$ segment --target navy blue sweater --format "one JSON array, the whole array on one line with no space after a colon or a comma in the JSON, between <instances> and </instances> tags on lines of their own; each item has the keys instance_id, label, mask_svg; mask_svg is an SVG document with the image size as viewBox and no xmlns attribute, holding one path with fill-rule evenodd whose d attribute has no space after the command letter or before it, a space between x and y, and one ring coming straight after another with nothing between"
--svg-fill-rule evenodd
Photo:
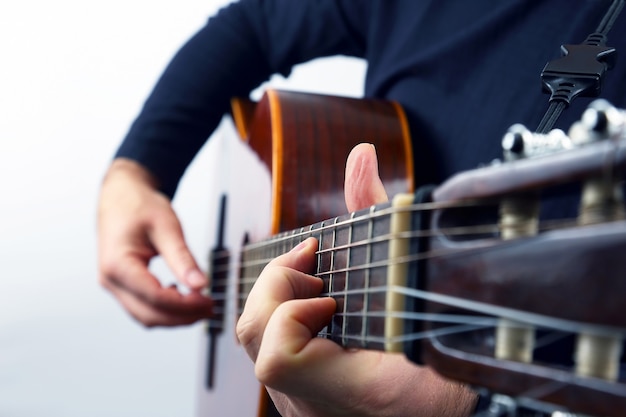
<instances>
[{"instance_id":1,"label":"navy blue sweater","mask_svg":"<svg viewBox=\"0 0 626 417\"><path fill-rule=\"evenodd\" d=\"M408 115L415 150L417 183L438 183L455 172L473 168L500 155L499 143L504 132L513 123L524 123L530 128L536 127L547 107L548 96L541 92L540 73L546 62L559 56L561 44L582 42L597 26L611 3L607 0L448 0L242 0L224 8L179 51L165 71L116 155L137 160L156 175L164 192L171 197L187 165L215 128L228 107L231 96L245 95L274 73L288 74L294 65L319 57L342 54L366 59L368 64L365 89L366 96L396 100L403 105ZM619 105L623 105L626 85L626 63L618 61L617 66L608 73L602 96ZM626 50L626 12L622 12L609 36L609 45ZM566 127L578 117L589 100L580 98L562 117L559 126Z\"/></svg>"}]
</instances>

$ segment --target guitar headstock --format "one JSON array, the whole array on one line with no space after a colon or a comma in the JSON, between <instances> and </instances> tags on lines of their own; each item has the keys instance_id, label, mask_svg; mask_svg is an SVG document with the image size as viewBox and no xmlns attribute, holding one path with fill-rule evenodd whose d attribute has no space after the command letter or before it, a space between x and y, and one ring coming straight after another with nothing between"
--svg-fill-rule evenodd
<instances>
[{"instance_id":1,"label":"guitar headstock","mask_svg":"<svg viewBox=\"0 0 626 417\"><path fill-rule=\"evenodd\" d=\"M430 245L423 286L426 312L442 320L432 320L425 330L429 335L421 345L421 359L442 374L494 393L491 415L514 415L518 409L540 410L548 413L569 412L600 416L626 416L626 379L620 375L626 331L626 227L622 194L623 176L626 165L626 114L603 101L596 101L568 132L533 133L520 126L513 126L503 139L504 160L455 176L434 191Z\"/></svg>"}]
</instances>

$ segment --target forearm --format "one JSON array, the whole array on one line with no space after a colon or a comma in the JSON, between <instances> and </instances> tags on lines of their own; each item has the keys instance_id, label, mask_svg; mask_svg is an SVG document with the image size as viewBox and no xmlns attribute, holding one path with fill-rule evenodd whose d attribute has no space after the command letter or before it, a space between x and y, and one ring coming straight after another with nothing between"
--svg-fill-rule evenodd
<instances>
[{"instance_id":1,"label":"forearm","mask_svg":"<svg viewBox=\"0 0 626 417\"><path fill-rule=\"evenodd\" d=\"M230 99L238 95L248 96L249 91L269 76L269 71L260 64L258 48L246 41L252 34L245 31L246 25L237 22L237 17L230 12L213 19L181 48L168 65L147 100L141 112L132 125L116 156L135 160L152 172L158 180L161 191L172 197L179 181L189 163L219 123L224 113L228 112ZM238 32L231 26L239 27Z\"/></svg>"},{"instance_id":2,"label":"forearm","mask_svg":"<svg viewBox=\"0 0 626 417\"><path fill-rule=\"evenodd\" d=\"M249 92L276 72L287 76L294 65L319 57L338 54L359 55L363 53L363 45L353 26L346 23L342 9L348 7L358 9L362 2L330 0L264 0L242 0L225 8L183 46L167 67L116 155L137 160L158 178L160 190L171 198L186 167L229 109L230 99L235 96L247 96Z\"/></svg>"}]
</instances>

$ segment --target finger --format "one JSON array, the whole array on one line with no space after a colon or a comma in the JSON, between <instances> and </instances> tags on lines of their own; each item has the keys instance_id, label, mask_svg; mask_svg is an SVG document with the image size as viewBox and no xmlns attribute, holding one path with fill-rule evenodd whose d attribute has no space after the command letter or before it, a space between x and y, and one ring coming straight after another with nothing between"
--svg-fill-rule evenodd
<instances>
[{"instance_id":1,"label":"finger","mask_svg":"<svg viewBox=\"0 0 626 417\"><path fill-rule=\"evenodd\" d=\"M237 333L239 340L253 361L255 360L262 340L265 326L276 308L285 301L297 298L309 298L319 294L323 286L322 280L306 274L302 272L310 269L314 262L314 254L317 247L317 239L309 238L288 253L273 260L262 272L250 293L246 302L244 310L237 324Z\"/></svg>"},{"instance_id":2,"label":"finger","mask_svg":"<svg viewBox=\"0 0 626 417\"><path fill-rule=\"evenodd\" d=\"M409 362L403 355L363 350L345 350L330 340L314 337L329 320L334 312L334 304L330 298L313 299L288 301L279 306L268 323L255 366L255 373L261 383L272 389L314 405L319 410L328 405L339 415L379 415L378 410L389 410L386 415L414 415L416 403L421 405L421 416L466 415L476 395L464 387L444 380L429 369L417 366ZM452 412L442 413L441 404L454 404ZM403 405L409 397L414 399L410 411ZM390 410L397 404L398 409Z\"/></svg>"},{"instance_id":3,"label":"finger","mask_svg":"<svg viewBox=\"0 0 626 417\"><path fill-rule=\"evenodd\" d=\"M350 153L346 163L345 184L344 188L346 205L350 212L356 211L388 200L386 193L378 172L378 163L375 149L373 145L363 143L354 147Z\"/></svg>"},{"instance_id":4,"label":"finger","mask_svg":"<svg viewBox=\"0 0 626 417\"><path fill-rule=\"evenodd\" d=\"M163 288L157 278L153 276L147 268L143 260L128 255L119 259L113 267L101 269L106 272L101 278L102 285L111 290L117 289L116 295L129 294L125 299L129 300L129 296L136 300L133 304L128 300L127 304L148 306L152 309L173 315L195 315L201 317L207 317L211 315L212 300L196 292L184 295L179 292L174 288ZM146 320L140 320L144 325Z\"/></svg>"},{"instance_id":5,"label":"finger","mask_svg":"<svg viewBox=\"0 0 626 417\"><path fill-rule=\"evenodd\" d=\"M207 279L198 266L185 241L182 229L179 220L174 216L166 218L161 218L158 222L154 222L152 227L148 228L148 237L155 249L163 258L179 281L195 291L200 291L208 285Z\"/></svg>"},{"instance_id":6,"label":"finger","mask_svg":"<svg viewBox=\"0 0 626 417\"><path fill-rule=\"evenodd\" d=\"M332 342L324 343L314 343L312 339L330 320L336 309L336 303L334 299L327 297L299 300L290 300L278 306L268 322L263 336L264 340L260 347L255 366L256 377L264 384L280 391L284 390L285 375L295 369L303 368L302 360L314 360L316 356L331 357L341 353L341 348ZM317 350L311 350L314 344ZM297 395L302 393L292 392Z\"/></svg>"},{"instance_id":7,"label":"finger","mask_svg":"<svg viewBox=\"0 0 626 417\"><path fill-rule=\"evenodd\" d=\"M108 288L114 296L131 316L146 327L188 325L200 320L208 318L210 314L210 304L207 309L196 311L192 309L179 308L177 312L173 312L172 309L162 309L149 304L134 295L115 286ZM172 288L168 288L163 291L176 291Z\"/></svg>"},{"instance_id":8,"label":"finger","mask_svg":"<svg viewBox=\"0 0 626 417\"><path fill-rule=\"evenodd\" d=\"M314 337L330 319L335 310L334 301L328 297L319 299L294 300L283 303L268 322L255 366L255 373L260 382L267 386L290 395L305 399L325 398L330 401L336 401L349 407L354 406L353 401L358 401L361 386L373 383L370 375L376 375L382 360L388 361L382 353L370 351L347 351L330 340ZM333 389L326 390L329 381L342 386L342 398L338 398ZM298 381L310 381L305 388Z\"/></svg>"}]
</instances>

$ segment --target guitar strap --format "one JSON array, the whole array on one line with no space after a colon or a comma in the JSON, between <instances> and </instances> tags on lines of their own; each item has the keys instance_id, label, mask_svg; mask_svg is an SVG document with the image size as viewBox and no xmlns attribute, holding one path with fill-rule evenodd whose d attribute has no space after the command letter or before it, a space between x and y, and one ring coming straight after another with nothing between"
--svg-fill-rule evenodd
<instances>
[{"instance_id":1,"label":"guitar strap","mask_svg":"<svg viewBox=\"0 0 626 417\"><path fill-rule=\"evenodd\" d=\"M541 74L543 91L550 94L549 106L537 129L538 133L546 133L551 130L560 115L577 96L595 97L599 96L604 75L615 64L616 49L606 45L608 33L614 24L624 5L624 0L614 0L595 31L589 35L582 44L561 46L562 57L547 63Z\"/></svg>"}]
</instances>

